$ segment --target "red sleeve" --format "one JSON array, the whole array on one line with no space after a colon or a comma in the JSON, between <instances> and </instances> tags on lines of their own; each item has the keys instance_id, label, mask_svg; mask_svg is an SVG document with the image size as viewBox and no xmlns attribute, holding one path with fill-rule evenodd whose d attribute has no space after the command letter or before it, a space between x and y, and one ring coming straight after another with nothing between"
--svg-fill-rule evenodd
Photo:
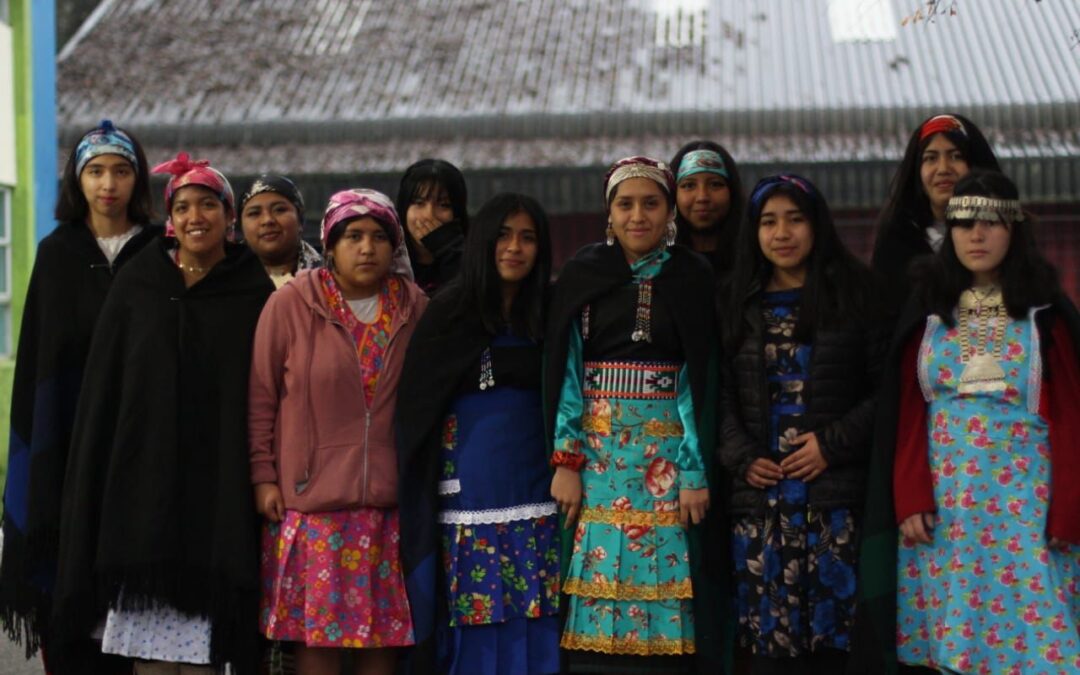
<instances>
[{"instance_id":1,"label":"red sleeve","mask_svg":"<svg viewBox=\"0 0 1080 675\"><path fill-rule=\"evenodd\" d=\"M893 495L896 520L898 524L913 514L936 511L929 460L927 413L927 404L922 394L918 379L918 353L922 340L922 331L916 331L904 346L900 367L900 392L893 475Z\"/></svg>"},{"instance_id":2,"label":"red sleeve","mask_svg":"<svg viewBox=\"0 0 1080 675\"><path fill-rule=\"evenodd\" d=\"M1064 322L1059 320L1054 322L1051 332L1051 343L1044 366L1040 402L1040 413L1048 420L1051 466L1051 498L1047 529L1048 536L1075 544L1080 543L1080 405L1077 400L1080 393L1080 370L1073 341Z\"/></svg>"}]
</instances>

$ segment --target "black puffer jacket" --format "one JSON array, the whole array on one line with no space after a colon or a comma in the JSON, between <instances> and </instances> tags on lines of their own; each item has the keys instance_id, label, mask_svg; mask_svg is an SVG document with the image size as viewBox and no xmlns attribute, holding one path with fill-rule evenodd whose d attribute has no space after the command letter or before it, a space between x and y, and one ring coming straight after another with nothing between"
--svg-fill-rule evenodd
<instances>
[{"instance_id":1,"label":"black puffer jacket","mask_svg":"<svg viewBox=\"0 0 1080 675\"><path fill-rule=\"evenodd\" d=\"M817 331L812 348L809 376L804 394L806 412L801 432L814 431L829 468L809 485L809 503L820 508L849 507L861 508L864 501L866 472L874 419L874 398L886 348L888 328L884 322L869 320L862 325ZM765 508L765 492L749 485L745 479L746 471L755 458L768 456L769 396L764 362L763 321L760 304L754 301L747 304L745 312L746 334L739 349L724 357L721 404L722 416L718 458L730 476L730 511L734 516L756 513Z\"/></svg>"}]
</instances>

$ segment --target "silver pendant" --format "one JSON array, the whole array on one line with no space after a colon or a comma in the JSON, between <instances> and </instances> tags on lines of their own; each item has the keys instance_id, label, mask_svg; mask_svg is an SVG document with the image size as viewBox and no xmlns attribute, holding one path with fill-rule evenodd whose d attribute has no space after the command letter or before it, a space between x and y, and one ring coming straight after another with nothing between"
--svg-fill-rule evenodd
<instances>
[{"instance_id":1,"label":"silver pendant","mask_svg":"<svg viewBox=\"0 0 1080 675\"><path fill-rule=\"evenodd\" d=\"M987 354L975 355L966 366L961 374L958 391L965 394L974 393L983 393L1003 391L1006 389L1005 372L994 357Z\"/></svg>"}]
</instances>

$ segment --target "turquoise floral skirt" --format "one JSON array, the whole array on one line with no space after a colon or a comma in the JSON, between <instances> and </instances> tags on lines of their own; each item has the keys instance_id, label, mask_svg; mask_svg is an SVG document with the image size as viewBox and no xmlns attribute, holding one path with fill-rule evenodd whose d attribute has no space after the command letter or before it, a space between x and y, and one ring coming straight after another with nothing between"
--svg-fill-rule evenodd
<instances>
[{"instance_id":1,"label":"turquoise floral skirt","mask_svg":"<svg viewBox=\"0 0 1080 675\"><path fill-rule=\"evenodd\" d=\"M647 656L692 654L695 650L690 570L686 530L679 524L679 472L675 460L684 433L675 397L638 398L592 395L586 386L582 424L586 439L583 451L588 461L582 470L583 508L574 533L573 552L563 590L569 596L569 611L561 643L564 648L612 654Z\"/></svg>"}]
</instances>

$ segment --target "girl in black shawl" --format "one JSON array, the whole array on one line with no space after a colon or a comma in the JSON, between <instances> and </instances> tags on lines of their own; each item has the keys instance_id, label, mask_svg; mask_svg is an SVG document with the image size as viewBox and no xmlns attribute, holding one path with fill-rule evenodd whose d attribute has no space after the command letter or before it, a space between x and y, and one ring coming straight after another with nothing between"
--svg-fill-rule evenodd
<instances>
[{"instance_id":1,"label":"girl in black shawl","mask_svg":"<svg viewBox=\"0 0 1080 675\"><path fill-rule=\"evenodd\" d=\"M164 238L144 250L123 270L107 300L91 346L83 392L77 412L63 495L58 572L53 617L57 630L55 673L78 672L82 666L69 648L105 618L103 651L209 671L230 661L237 673L254 672L258 581L255 514L250 494L246 434L246 404L253 332L262 306L274 287L250 250L225 241L235 215L232 191L226 179L204 161L193 162L183 154L156 169L172 173L164 198L176 239Z\"/></svg>"},{"instance_id":2,"label":"girl in black shawl","mask_svg":"<svg viewBox=\"0 0 1080 675\"><path fill-rule=\"evenodd\" d=\"M416 282L428 295L432 295L456 276L461 262L464 237L468 227L467 203L468 199L464 176L455 165L440 159L422 159L407 168L401 180L395 204L399 219L407 231L406 243Z\"/></svg>"},{"instance_id":3,"label":"girl in black shawl","mask_svg":"<svg viewBox=\"0 0 1080 675\"><path fill-rule=\"evenodd\" d=\"M900 164L892 180L889 197L879 217L871 267L881 280L894 316L898 315L910 291L909 268L913 260L937 251L946 235L945 209L956 183L974 167L1000 171L995 155L979 129L967 118L952 113L929 117L913 131Z\"/></svg>"},{"instance_id":4,"label":"girl in black shawl","mask_svg":"<svg viewBox=\"0 0 1080 675\"><path fill-rule=\"evenodd\" d=\"M672 158L672 170L676 177L676 242L698 252L708 259L718 279L726 275L732 267L736 236L742 217L744 198L741 178L734 160L728 151L719 144L704 139L685 144Z\"/></svg>"},{"instance_id":5,"label":"girl in black shawl","mask_svg":"<svg viewBox=\"0 0 1080 675\"><path fill-rule=\"evenodd\" d=\"M72 424L92 332L115 274L161 230L150 226L151 210L147 162L141 146L133 136L106 120L83 136L67 160L55 214L59 224L39 245L29 284L17 353L12 398L8 469L4 496L3 557L0 566L0 615L10 638L24 643L28 657L48 641L48 616L55 573L60 503ZM94 660L95 672L108 672L110 665Z\"/></svg>"},{"instance_id":6,"label":"girl in black shawl","mask_svg":"<svg viewBox=\"0 0 1080 675\"><path fill-rule=\"evenodd\" d=\"M401 547L417 643L410 665L412 673L444 672L470 674L552 673L558 671L558 569L555 504L550 500L540 390L544 300L551 267L551 248L546 215L533 198L501 193L479 209L468 236L461 275L431 302L410 343L400 385L398 405L402 532Z\"/></svg>"}]
</instances>

